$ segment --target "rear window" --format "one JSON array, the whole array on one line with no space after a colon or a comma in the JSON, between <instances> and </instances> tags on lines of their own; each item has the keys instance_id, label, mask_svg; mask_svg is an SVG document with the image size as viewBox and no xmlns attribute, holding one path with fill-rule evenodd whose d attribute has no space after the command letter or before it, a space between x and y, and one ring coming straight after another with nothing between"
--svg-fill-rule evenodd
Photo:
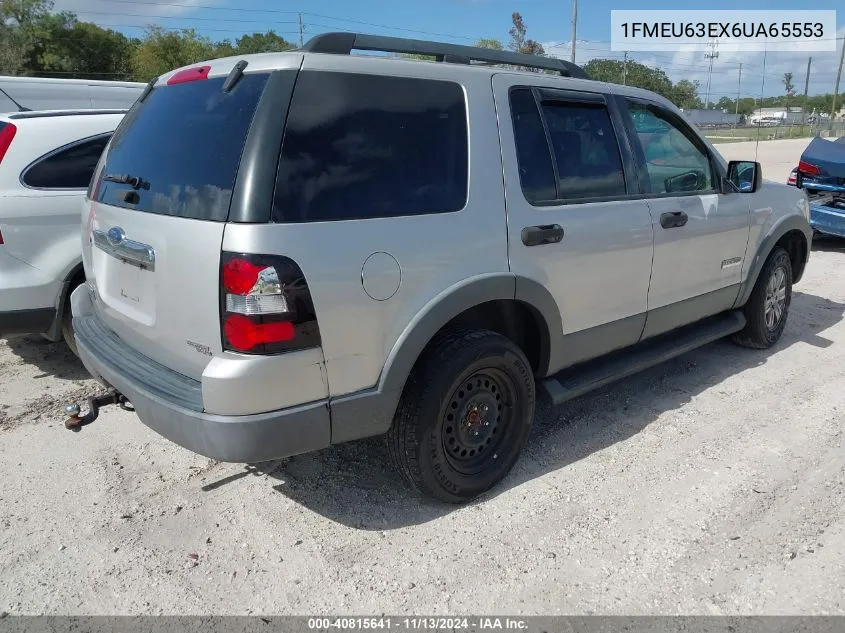
<instances>
[{"instance_id":1,"label":"rear window","mask_svg":"<svg viewBox=\"0 0 845 633\"><path fill-rule=\"evenodd\" d=\"M464 92L459 84L444 81L331 72L303 71L299 76L288 116L277 178L273 215L275 222L304 222L404 216L456 212L466 205L468 177L468 140Z\"/></svg>"},{"instance_id":2,"label":"rear window","mask_svg":"<svg viewBox=\"0 0 845 633\"><path fill-rule=\"evenodd\" d=\"M124 118L114 136L105 157L97 200L105 204L157 214L204 220L223 221L227 219L234 184L246 137L259 99L267 80L268 74L250 74L243 77L231 92L225 94L222 89L225 77L156 88ZM132 185L119 182L121 175L137 180L137 195L126 195L134 190Z\"/></svg>"}]
</instances>

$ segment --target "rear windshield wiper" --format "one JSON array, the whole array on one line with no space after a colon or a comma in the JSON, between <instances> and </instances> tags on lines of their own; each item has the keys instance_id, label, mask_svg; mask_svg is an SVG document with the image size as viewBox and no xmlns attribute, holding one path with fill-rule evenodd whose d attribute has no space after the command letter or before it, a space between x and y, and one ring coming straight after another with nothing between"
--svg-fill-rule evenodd
<instances>
[{"instance_id":1,"label":"rear windshield wiper","mask_svg":"<svg viewBox=\"0 0 845 633\"><path fill-rule=\"evenodd\" d=\"M139 177L126 174L108 174L103 177L104 182L105 181L113 182L121 184L130 184L135 190L142 189L149 190L151 184Z\"/></svg>"}]
</instances>

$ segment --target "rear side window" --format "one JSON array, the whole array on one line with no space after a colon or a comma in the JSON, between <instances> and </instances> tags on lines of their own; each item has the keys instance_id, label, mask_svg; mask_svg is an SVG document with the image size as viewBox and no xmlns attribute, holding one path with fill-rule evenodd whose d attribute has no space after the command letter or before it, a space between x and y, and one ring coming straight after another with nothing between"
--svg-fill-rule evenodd
<instances>
[{"instance_id":1,"label":"rear side window","mask_svg":"<svg viewBox=\"0 0 845 633\"><path fill-rule=\"evenodd\" d=\"M277 222L305 222L403 216L455 212L466 205L468 177L468 140L465 99L462 87L452 82L344 73L303 71L298 79L287 121L274 198L273 220Z\"/></svg>"},{"instance_id":2,"label":"rear side window","mask_svg":"<svg viewBox=\"0 0 845 633\"><path fill-rule=\"evenodd\" d=\"M621 196L626 194L626 189L622 161L617 138L605 104L574 101L544 101L539 108L530 89L512 90L510 98L521 183L524 195L529 202L580 200Z\"/></svg>"},{"instance_id":3,"label":"rear side window","mask_svg":"<svg viewBox=\"0 0 845 633\"><path fill-rule=\"evenodd\" d=\"M155 88L143 102L133 107L121 123L105 156L97 199L105 204L157 214L204 220L223 221L227 219L234 183L247 134L268 74L246 74L228 94L222 90L224 77ZM121 176L136 179L137 195L126 195L133 192L133 185L119 182Z\"/></svg>"},{"instance_id":4,"label":"rear side window","mask_svg":"<svg viewBox=\"0 0 845 633\"><path fill-rule=\"evenodd\" d=\"M521 186L526 199L530 202L548 201L556 199L557 195L555 176L547 139L540 113L531 89L516 89L511 92L510 99Z\"/></svg>"},{"instance_id":5,"label":"rear side window","mask_svg":"<svg viewBox=\"0 0 845 633\"><path fill-rule=\"evenodd\" d=\"M625 177L622 171L622 158L607 108L603 104L554 102L543 104L543 114L546 118L558 175L558 195L564 200L583 198L598 198L608 196L620 196L625 194Z\"/></svg>"},{"instance_id":6,"label":"rear side window","mask_svg":"<svg viewBox=\"0 0 845 633\"><path fill-rule=\"evenodd\" d=\"M45 189L84 189L88 187L99 159L111 135L109 134L77 142L39 159L22 174L22 183L29 187Z\"/></svg>"}]
</instances>

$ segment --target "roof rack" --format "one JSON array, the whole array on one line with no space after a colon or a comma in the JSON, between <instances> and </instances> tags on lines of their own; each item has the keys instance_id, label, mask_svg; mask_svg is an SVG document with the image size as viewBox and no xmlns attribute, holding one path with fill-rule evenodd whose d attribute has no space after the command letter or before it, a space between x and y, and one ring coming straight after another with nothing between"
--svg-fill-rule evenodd
<instances>
[{"instance_id":1,"label":"roof rack","mask_svg":"<svg viewBox=\"0 0 845 633\"><path fill-rule=\"evenodd\" d=\"M579 66L571 62L559 59L463 45L450 44L420 40L342 32L331 32L317 35L309 40L300 50L306 52L348 55L354 50L378 51L396 53L429 55L434 57L436 61L463 64L469 64L474 61L496 64L505 64L554 71L571 78L589 79L587 73Z\"/></svg>"}]
</instances>

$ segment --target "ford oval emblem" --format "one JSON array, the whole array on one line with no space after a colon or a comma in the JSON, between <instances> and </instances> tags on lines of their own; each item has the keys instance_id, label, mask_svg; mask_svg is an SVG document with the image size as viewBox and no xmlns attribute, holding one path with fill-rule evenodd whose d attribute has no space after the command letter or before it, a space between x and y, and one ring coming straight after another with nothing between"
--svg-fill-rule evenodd
<instances>
[{"instance_id":1,"label":"ford oval emblem","mask_svg":"<svg viewBox=\"0 0 845 633\"><path fill-rule=\"evenodd\" d=\"M107 235L107 240L112 246L116 246L123 242L125 238L125 233L122 228L118 227L113 227L108 230Z\"/></svg>"}]
</instances>

